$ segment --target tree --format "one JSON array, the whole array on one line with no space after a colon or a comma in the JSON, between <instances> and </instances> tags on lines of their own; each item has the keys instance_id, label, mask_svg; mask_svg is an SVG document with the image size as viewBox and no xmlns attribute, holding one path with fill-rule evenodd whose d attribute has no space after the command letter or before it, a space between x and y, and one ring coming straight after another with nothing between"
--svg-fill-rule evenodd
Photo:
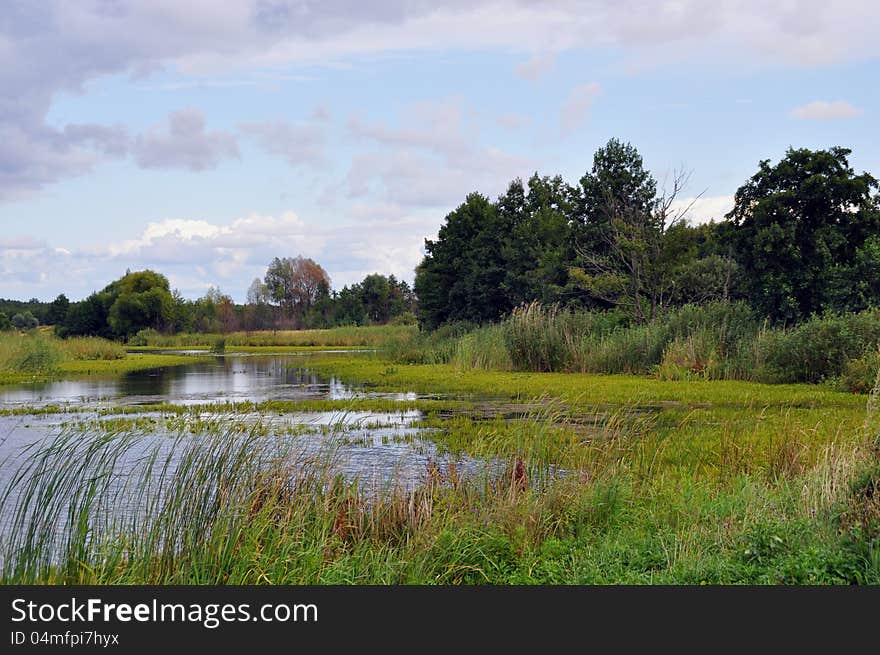
<instances>
[{"instance_id":1,"label":"tree","mask_svg":"<svg viewBox=\"0 0 880 655\"><path fill-rule=\"evenodd\" d=\"M245 317L244 319L246 331L264 329L270 326L272 318L271 316L270 299L268 289L261 279L255 278L248 289L246 297Z\"/></svg>"},{"instance_id":2,"label":"tree","mask_svg":"<svg viewBox=\"0 0 880 655\"><path fill-rule=\"evenodd\" d=\"M29 311L15 314L11 320L11 325L18 330L29 330L38 327L39 323L38 319Z\"/></svg>"},{"instance_id":3,"label":"tree","mask_svg":"<svg viewBox=\"0 0 880 655\"><path fill-rule=\"evenodd\" d=\"M595 154L593 171L581 180L584 202L581 243L577 246L578 264L569 271L573 281L593 298L626 310L639 324L653 319L661 308L671 302L674 288L674 273L688 258L689 249L680 237L688 207L678 208L676 200L690 177L681 171L673 175L672 188L657 197L655 181L643 167L642 158L634 147L613 139Z\"/></svg>"},{"instance_id":4,"label":"tree","mask_svg":"<svg viewBox=\"0 0 880 655\"><path fill-rule=\"evenodd\" d=\"M142 329L149 328L161 330L174 324L176 303L170 292L167 277L150 270L134 272L127 272L125 276L108 284L101 292L95 292L82 301L70 305L62 322L55 327L60 336L88 335L112 338L127 338Z\"/></svg>"},{"instance_id":5,"label":"tree","mask_svg":"<svg viewBox=\"0 0 880 655\"><path fill-rule=\"evenodd\" d=\"M485 322L497 319L512 308L503 287L506 271L503 249L503 237L508 231L505 219L485 197L477 193L470 193L462 205L447 215L435 241L425 240L426 255L416 269L415 290L419 300L419 320L422 325L431 329L450 321Z\"/></svg>"},{"instance_id":6,"label":"tree","mask_svg":"<svg viewBox=\"0 0 880 655\"><path fill-rule=\"evenodd\" d=\"M108 322L109 306L112 300L109 293L100 293L94 292L82 301L71 304L62 325L56 327L57 334L62 337L84 335L99 336L111 339L113 335Z\"/></svg>"},{"instance_id":7,"label":"tree","mask_svg":"<svg viewBox=\"0 0 880 655\"><path fill-rule=\"evenodd\" d=\"M160 330L171 324L174 316L174 300L171 294L167 277L150 270L131 272L109 285L104 291L112 297L107 320L115 337L126 338L145 328Z\"/></svg>"},{"instance_id":8,"label":"tree","mask_svg":"<svg viewBox=\"0 0 880 655\"><path fill-rule=\"evenodd\" d=\"M777 165L771 167L770 160L760 161L758 172L735 192L735 207L727 216L731 222L730 239L738 262L742 269L748 297L761 312L781 322L793 322L825 310L857 310L880 300L877 277L880 261L876 240L880 227L880 199L871 193L878 190L878 181L866 172L857 176L848 162L849 149L836 147L828 150L789 149Z\"/></svg>"},{"instance_id":9,"label":"tree","mask_svg":"<svg viewBox=\"0 0 880 655\"><path fill-rule=\"evenodd\" d=\"M295 317L301 326L305 315L317 299L323 285L329 289L330 279L326 271L318 264L311 259L298 256L294 258L274 258L268 268L264 281L270 297L276 302L289 317Z\"/></svg>"},{"instance_id":10,"label":"tree","mask_svg":"<svg viewBox=\"0 0 880 655\"><path fill-rule=\"evenodd\" d=\"M504 288L511 306L538 300L545 303L554 303L563 300L564 290L569 281L568 270L573 256L571 223L571 217L576 205L576 191L559 177L540 177L536 173L528 180L528 193L519 178L510 184L506 193L496 201L497 212L504 217L500 224L510 226L503 240L505 271Z\"/></svg>"},{"instance_id":11,"label":"tree","mask_svg":"<svg viewBox=\"0 0 880 655\"><path fill-rule=\"evenodd\" d=\"M8 317L5 312L0 312L0 331L6 331L11 329L12 325Z\"/></svg>"},{"instance_id":12,"label":"tree","mask_svg":"<svg viewBox=\"0 0 880 655\"><path fill-rule=\"evenodd\" d=\"M50 303L46 316L46 323L50 325L60 325L65 319L70 306L70 303L67 297L63 293L58 295L52 303Z\"/></svg>"},{"instance_id":13,"label":"tree","mask_svg":"<svg viewBox=\"0 0 880 655\"><path fill-rule=\"evenodd\" d=\"M633 215L649 215L655 207L657 183L649 171L645 170L642 158L636 147L612 138L594 154L592 169L580 179L580 192L577 201L578 209L573 223L576 249L595 253L601 256L607 254L607 233L614 211L624 207Z\"/></svg>"}]
</instances>

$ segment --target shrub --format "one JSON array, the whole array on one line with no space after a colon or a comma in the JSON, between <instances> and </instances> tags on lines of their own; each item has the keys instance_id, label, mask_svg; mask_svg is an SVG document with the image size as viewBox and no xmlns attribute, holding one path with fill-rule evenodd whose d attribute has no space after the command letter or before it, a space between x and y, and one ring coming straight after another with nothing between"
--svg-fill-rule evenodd
<instances>
[{"instance_id":1,"label":"shrub","mask_svg":"<svg viewBox=\"0 0 880 655\"><path fill-rule=\"evenodd\" d=\"M75 337L63 341L61 344L65 352L75 360L109 360L122 359L126 357L126 352L122 345L117 342L97 337Z\"/></svg>"},{"instance_id":2,"label":"shrub","mask_svg":"<svg viewBox=\"0 0 880 655\"><path fill-rule=\"evenodd\" d=\"M22 340L20 352L17 359L12 362L14 370L29 373L44 373L54 371L64 358L64 354L57 340L40 337L30 337Z\"/></svg>"},{"instance_id":3,"label":"shrub","mask_svg":"<svg viewBox=\"0 0 880 655\"><path fill-rule=\"evenodd\" d=\"M853 393L870 393L880 381L880 351L871 350L860 358L847 361L842 372L840 383L842 388Z\"/></svg>"},{"instance_id":4,"label":"shrub","mask_svg":"<svg viewBox=\"0 0 880 655\"><path fill-rule=\"evenodd\" d=\"M831 314L814 318L789 330L774 330L763 332L757 346L761 365L757 373L758 379L771 382L818 382L841 375L848 361L860 358L880 344L880 309L871 309L860 313L840 315Z\"/></svg>"},{"instance_id":5,"label":"shrub","mask_svg":"<svg viewBox=\"0 0 880 655\"><path fill-rule=\"evenodd\" d=\"M19 330L26 330L35 329L39 324L38 319L29 311L22 313L18 313L13 316L11 320L11 323L13 327Z\"/></svg>"},{"instance_id":6,"label":"shrub","mask_svg":"<svg viewBox=\"0 0 880 655\"><path fill-rule=\"evenodd\" d=\"M128 344L132 346L148 346L153 345L156 340L160 335L154 328L145 328L140 330L128 339Z\"/></svg>"}]
</instances>

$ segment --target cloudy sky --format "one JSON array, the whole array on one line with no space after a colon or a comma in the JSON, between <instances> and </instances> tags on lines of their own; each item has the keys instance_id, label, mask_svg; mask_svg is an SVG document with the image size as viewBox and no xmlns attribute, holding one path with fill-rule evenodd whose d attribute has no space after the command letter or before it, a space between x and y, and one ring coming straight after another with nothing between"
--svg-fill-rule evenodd
<instances>
[{"instance_id":1,"label":"cloudy sky","mask_svg":"<svg viewBox=\"0 0 880 655\"><path fill-rule=\"evenodd\" d=\"M692 212L699 221L727 212L734 190L756 170L759 159L778 159L788 147L850 146L853 167L880 175L880 21L870 0L801 1L451 0L223 0L2 0L0 39L0 297L53 299L60 291L77 300L131 269L161 270L186 297L198 297L214 284L241 302L252 278L262 276L271 257L305 255L323 264L337 289L375 271L411 280L426 237L433 238L445 215L473 190L495 198L515 176L558 173L574 183L590 166L593 152L612 136L634 143L659 180L682 168L693 171L687 194L704 194Z\"/></svg>"}]
</instances>

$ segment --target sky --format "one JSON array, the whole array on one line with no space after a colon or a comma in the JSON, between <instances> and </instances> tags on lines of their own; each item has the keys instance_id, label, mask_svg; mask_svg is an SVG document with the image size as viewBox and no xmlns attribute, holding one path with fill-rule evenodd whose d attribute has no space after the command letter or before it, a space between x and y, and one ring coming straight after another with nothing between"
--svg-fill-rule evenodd
<instances>
[{"instance_id":1,"label":"sky","mask_svg":"<svg viewBox=\"0 0 880 655\"><path fill-rule=\"evenodd\" d=\"M248 287L275 257L309 256L326 269L336 290L376 272L412 281L426 238L434 238L446 215L475 190L494 200L515 177L558 174L573 184L591 167L593 153L612 137L634 144L661 185L681 170L691 173L680 202L690 204L693 223L722 217L731 207L735 190L756 172L760 160L778 161L789 147L850 147L850 165L880 177L880 19L869 0L801 1L473 0L313 0L3 0L0 36L0 297L49 300L62 293L77 301L130 270L157 269L187 298L198 298L213 285L242 303Z\"/></svg>"}]
</instances>

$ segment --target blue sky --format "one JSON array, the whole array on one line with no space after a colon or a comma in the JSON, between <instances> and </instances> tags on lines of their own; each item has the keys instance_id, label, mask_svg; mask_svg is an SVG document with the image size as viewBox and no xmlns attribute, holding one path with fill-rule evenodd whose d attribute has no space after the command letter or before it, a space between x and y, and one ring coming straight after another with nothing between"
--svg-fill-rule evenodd
<instances>
[{"instance_id":1,"label":"blue sky","mask_svg":"<svg viewBox=\"0 0 880 655\"><path fill-rule=\"evenodd\" d=\"M868 1L816 2L658 2L482 1L435 3L401 0L383 2L254 0L229 2L153 0L30 3L12 0L0 23L0 297L53 299L61 291L78 300L131 268L161 270L184 295L194 299L215 285L241 302L250 283L275 256L309 256L327 268L336 289L377 271L411 280L425 239L433 237L446 215L472 190L496 197L512 178L538 171L576 181L591 166L592 154L612 136L632 142L660 181L680 168L692 172L682 200L703 193L691 211L694 222L719 217L731 206L732 195L764 159L778 160L788 147L847 146L855 169L880 175L878 20Z\"/></svg>"}]
</instances>

